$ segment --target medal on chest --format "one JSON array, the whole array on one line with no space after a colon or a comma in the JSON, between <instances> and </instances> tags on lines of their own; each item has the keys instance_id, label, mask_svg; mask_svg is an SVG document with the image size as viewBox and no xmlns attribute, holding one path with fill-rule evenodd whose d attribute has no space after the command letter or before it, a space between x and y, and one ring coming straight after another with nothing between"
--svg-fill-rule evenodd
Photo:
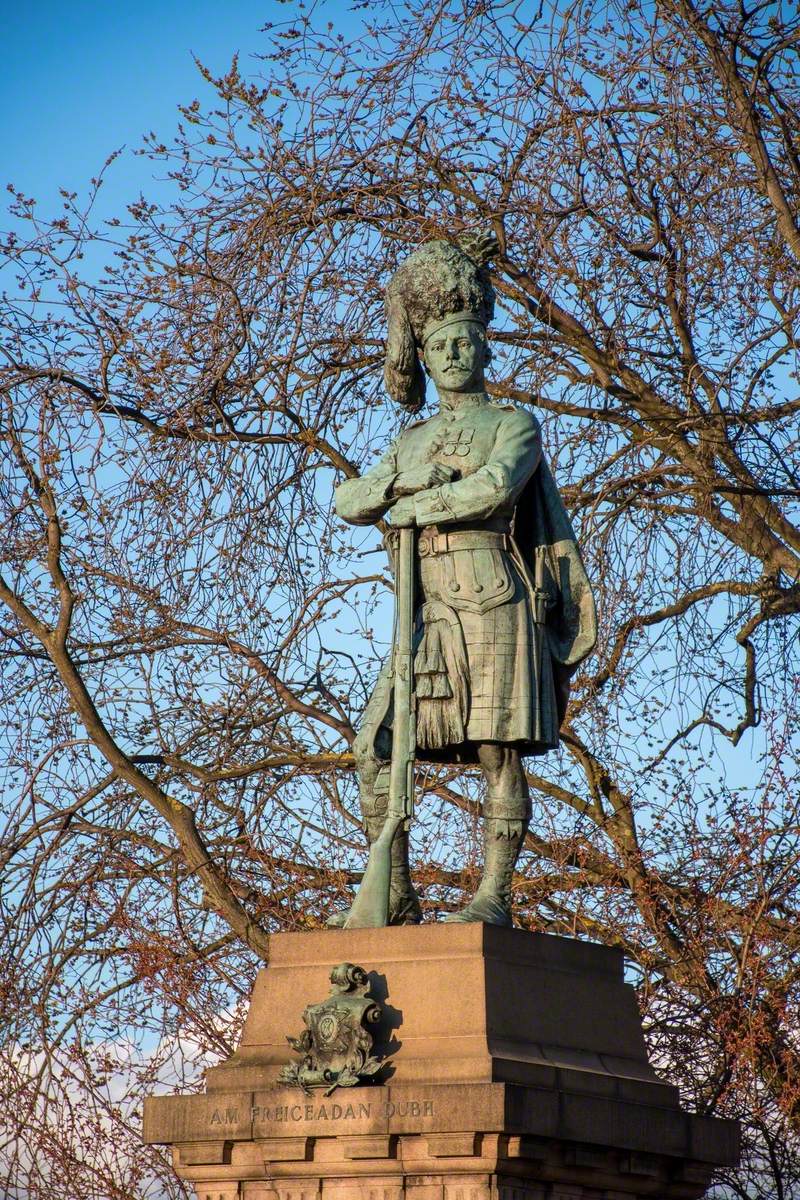
<instances>
[{"instance_id":1,"label":"medal on chest","mask_svg":"<svg viewBox=\"0 0 800 1200\"><path fill-rule=\"evenodd\" d=\"M429 456L464 458L470 455L475 432L475 428L463 428L457 431L447 430L442 432L431 445L429 451Z\"/></svg>"}]
</instances>

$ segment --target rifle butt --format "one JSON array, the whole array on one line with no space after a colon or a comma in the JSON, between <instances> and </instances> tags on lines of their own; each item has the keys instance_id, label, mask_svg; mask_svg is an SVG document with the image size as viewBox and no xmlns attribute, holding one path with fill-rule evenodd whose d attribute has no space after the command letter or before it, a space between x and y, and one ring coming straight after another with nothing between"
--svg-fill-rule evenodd
<instances>
[{"instance_id":1,"label":"rifle butt","mask_svg":"<svg viewBox=\"0 0 800 1200\"><path fill-rule=\"evenodd\" d=\"M405 818L387 815L381 834L371 846L366 869L344 925L345 929L385 927L388 923L391 876L391 854L394 838Z\"/></svg>"}]
</instances>

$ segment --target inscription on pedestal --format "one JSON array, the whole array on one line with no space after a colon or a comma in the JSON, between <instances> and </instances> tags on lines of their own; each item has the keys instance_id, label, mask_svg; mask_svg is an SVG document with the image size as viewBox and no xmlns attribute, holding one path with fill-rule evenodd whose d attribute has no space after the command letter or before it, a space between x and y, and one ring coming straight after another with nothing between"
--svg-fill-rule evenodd
<instances>
[{"instance_id":1,"label":"inscription on pedestal","mask_svg":"<svg viewBox=\"0 0 800 1200\"><path fill-rule=\"evenodd\" d=\"M266 1105L268 1104L253 1104L246 1116L254 1125L260 1124L358 1120L379 1117L386 1120L395 1117L435 1117L435 1102L429 1099L405 1100L388 1100L352 1103L310 1101L305 1103ZM215 1127L237 1126L245 1116L245 1111L237 1107L226 1106L213 1109L210 1116L210 1125Z\"/></svg>"}]
</instances>

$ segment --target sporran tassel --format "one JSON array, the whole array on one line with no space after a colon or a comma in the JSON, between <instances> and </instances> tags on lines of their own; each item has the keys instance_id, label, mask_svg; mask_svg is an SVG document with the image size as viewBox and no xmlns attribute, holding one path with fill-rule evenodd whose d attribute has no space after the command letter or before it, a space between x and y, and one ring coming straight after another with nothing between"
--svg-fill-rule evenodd
<instances>
[{"instance_id":1,"label":"sporran tassel","mask_svg":"<svg viewBox=\"0 0 800 1200\"><path fill-rule=\"evenodd\" d=\"M417 703L417 745L422 748L435 749L464 742L468 717L469 697L469 680L468 663L462 630L456 613L444 603L433 601L424 605L422 612L424 632L416 654L414 666Z\"/></svg>"}]
</instances>

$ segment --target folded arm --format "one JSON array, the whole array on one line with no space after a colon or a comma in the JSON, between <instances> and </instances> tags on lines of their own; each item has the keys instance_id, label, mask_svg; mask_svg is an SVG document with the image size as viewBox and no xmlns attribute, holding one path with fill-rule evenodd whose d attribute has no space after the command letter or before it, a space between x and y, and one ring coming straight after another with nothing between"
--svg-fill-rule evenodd
<instances>
[{"instance_id":1,"label":"folded arm","mask_svg":"<svg viewBox=\"0 0 800 1200\"><path fill-rule=\"evenodd\" d=\"M344 481L335 489L334 498L337 515L349 524L364 525L374 524L382 517L393 502L393 486L398 475L396 443L393 443L376 466L362 476Z\"/></svg>"},{"instance_id":2,"label":"folded arm","mask_svg":"<svg viewBox=\"0 0 800 1200\"><path fill-rule=\"evenodd\" d=\"M397 460L396 444L394 444L375 468L360 478L344 481L335 491L336 511L341 518L352 524L371 524L381 518L388 508L416 494L451 480L456 471L445 464L426 462L403 472L397 472Z\"/></svg>"},{"instance_id":3,"label":"folded arm","mask_svg":"<svg viewBox=\"0 0 800 1200\"><path fill-rule=\"evenodd\" d=\"M501 508L512 508L538 465L541 457L541 439L538 421L530 412L520 409L509 413L500 425L490 459L483 467L466 477L417 494L413 499L415 523L419 526L485 519Z\"/></svg>"}]
</instances>

